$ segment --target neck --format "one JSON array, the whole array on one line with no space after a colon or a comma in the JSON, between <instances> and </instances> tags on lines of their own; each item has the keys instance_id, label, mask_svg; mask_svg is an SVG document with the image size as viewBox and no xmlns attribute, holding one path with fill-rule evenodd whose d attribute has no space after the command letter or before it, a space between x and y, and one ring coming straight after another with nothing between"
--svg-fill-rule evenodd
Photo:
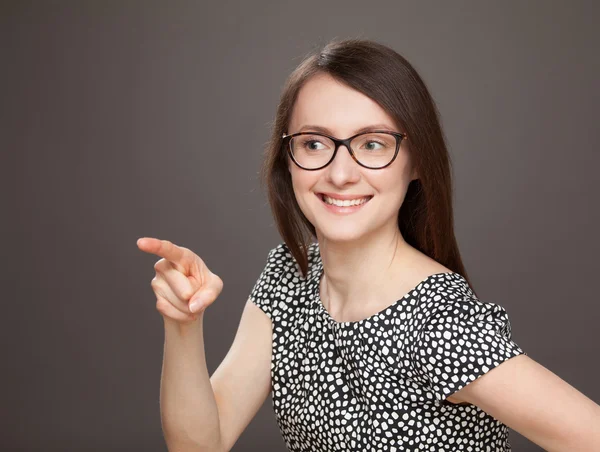
<instances>
[{"instance_id":1,"label":"neck","mask_svg":"<svg viewBox=\"0 0 600 452\"><path fill-rule=\"evenodd\" d=\"M405 242L396 226L389 234L380 232L353 242L334 242L317 235L323 267L323 277L321 282L320 291L323 303L333 317L362 316L361 312L371 310L390 296L390 292L397 286L398 275L403 273L403 269L409 268L415 250Z\"/></svg>"}]
</instances>

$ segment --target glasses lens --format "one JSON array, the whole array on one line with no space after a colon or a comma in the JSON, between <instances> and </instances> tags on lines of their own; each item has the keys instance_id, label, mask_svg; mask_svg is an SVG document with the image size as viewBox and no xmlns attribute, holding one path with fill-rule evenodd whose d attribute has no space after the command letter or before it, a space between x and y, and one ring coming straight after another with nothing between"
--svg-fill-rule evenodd
<instances>
[{"instance_id":1,"label":"glasses lens","mask_svg":"<svg viewBox=\"0 0 600 452\"><path fill-rule=\"evenodd\" d=\"M355 137L351 142L351 147L358 161L364 165L373 168L383 167L389 164L393 158L396 150L396 136L385 133L367 133Z\"/></svg>"},{"instance_id":2,"label":"glasses lens","mask_svg":"<svg viewBox=\"0 0 600 452\"><path fill-rule=\"evenodd\" d=\"M308 169L314 169L319 168L327 164L331 157L335 149L335 145L333 141L326 137L316 134L299 135L290 140L290 148L296 162L301 166Z\"/></svg>"}]
</instances>

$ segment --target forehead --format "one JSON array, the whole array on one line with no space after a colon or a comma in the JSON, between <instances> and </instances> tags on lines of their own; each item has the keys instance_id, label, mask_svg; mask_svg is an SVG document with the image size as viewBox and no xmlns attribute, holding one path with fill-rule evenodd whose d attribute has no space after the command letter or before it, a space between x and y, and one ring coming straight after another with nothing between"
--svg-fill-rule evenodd
<instances>
[{"instance_id":1,"label":"forehead","mask_svg":"<svg viewBox=\"0 0 600 452\"><path fill-rule=\"evenodd\" d=\"M348 136L356 130L371 124L387 124L389 128L396 129L395 124L391 116L376 102L364 94L346 85L327 74L319 74L312 77L303 85L298 94L290 119L289 129L291 134L307 124L323 126L338 135Z\"/></svg>"}]
</instances>

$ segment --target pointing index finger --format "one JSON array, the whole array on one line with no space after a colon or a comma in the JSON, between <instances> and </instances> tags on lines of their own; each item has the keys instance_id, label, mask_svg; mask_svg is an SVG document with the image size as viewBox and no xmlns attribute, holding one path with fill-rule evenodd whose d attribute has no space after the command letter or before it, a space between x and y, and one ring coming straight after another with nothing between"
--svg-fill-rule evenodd
<instances>
[{"instance_id":1,"label":"pointing index finger","mask_svg":"<svg viewBox=\"0 0 600 452\"><path fill-rule=\"evenodd\" d=\"M157 255L172 263L177 269L187 275L189 272L192 262L192 254L186 248L180 247L167 240L162 240L151 238L143 238L138 240L138 245L143 251Z\"/></svg>"}]
</instances>

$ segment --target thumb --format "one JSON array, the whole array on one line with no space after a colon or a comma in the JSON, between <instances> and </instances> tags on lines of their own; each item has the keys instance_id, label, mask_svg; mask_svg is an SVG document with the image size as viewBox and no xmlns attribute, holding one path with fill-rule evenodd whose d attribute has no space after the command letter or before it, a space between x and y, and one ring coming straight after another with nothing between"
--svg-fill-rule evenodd
<instances>
[{"instance_id":1,"label":"thumb","mask_svg":"<svg viewBox=\"0 0 600 452\"><path fill-rule=\"evenodd\" d=\"M192 295L190 299L189 306L190 312L195 313L205 309L214 302L222 290L223 284L221 279L217 276L212 274L210 282L207 286L202 288Z\"/></svg>"}]
</instances>

